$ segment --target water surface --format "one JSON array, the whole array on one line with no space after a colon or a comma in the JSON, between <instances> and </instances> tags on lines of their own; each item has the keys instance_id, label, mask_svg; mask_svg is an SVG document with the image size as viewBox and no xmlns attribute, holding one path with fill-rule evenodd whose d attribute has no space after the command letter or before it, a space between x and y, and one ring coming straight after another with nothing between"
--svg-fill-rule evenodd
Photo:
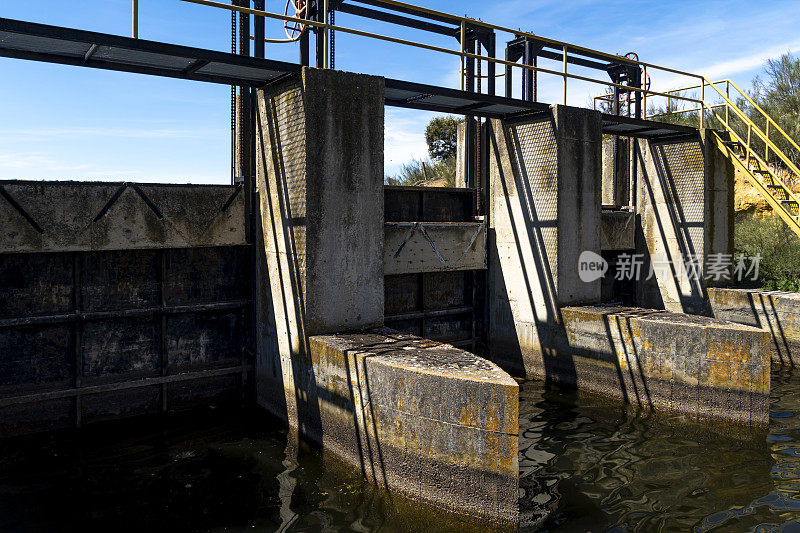
<instances>
[{"instance_id":1,"label":"water surface","mask_svg":"<svg viewBox=\"0 0 800 533\"><path fill-rule=\"evenodd\" d=\"M800 372L778 371L773 373L770 428L761 432L710 422L696 423L681 415L654 414L591 395L545 388L540 381L521 384L520 429L520 470L523 516L525 530L572 531L800 531L800 439Z\"/></svg>"},{"instance_id":2,"label":"water surface","mask_svg":"<svg viewBox=\"0 0 800 533\"><path fill-rule=\"evenodd\" d=\"M261 412L211 409L190 415L105 424L74 431L0 441L0 531L341 531L382 532L486 530L452 516L391 497L371 487L355 472L306 443L291 438L278 422ZM799 531L800 509L800 372L774 372L770 431L751 431L721 424L692 422L679 415L653 414L590 395L549 388L537 381L522 382L520 393L520 489L524 531Z\"/></svg>"}]
</instances>

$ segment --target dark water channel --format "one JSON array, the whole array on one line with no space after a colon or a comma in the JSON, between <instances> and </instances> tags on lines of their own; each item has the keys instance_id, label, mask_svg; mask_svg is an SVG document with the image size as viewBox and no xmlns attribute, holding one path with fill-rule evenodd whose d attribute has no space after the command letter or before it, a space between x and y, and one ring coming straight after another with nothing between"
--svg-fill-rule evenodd
<instances>
[{"instance_id":1,"label":"dark water channel","mask_svg":"<svg viewBox=\"0 0 800 533\"><path fill-rule=\"evenodd\" d=\"M261 413L211 409L194 415L107 424L59 434L0 441L0 531L468 531L477 528L448 515L384 496L363 483L358 475L311 447L293 439L272 419ZM521 385L520 427L520 461L523 531L799 531L800 509L800 373L774 372L770 431L757 433L715 424L690 422L679 416L655 415L586 395L546 388L540 381Z\"/></svg>"}]
</instances>

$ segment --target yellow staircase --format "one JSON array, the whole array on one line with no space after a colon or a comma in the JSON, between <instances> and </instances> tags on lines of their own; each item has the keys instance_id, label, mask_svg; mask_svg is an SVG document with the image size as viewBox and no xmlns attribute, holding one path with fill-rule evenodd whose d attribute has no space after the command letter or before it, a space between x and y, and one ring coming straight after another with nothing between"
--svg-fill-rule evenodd
<instances>
[{"instance_id":1,"label":"yellow staircase","mask_svg":"<svg viewBox=\"0 0 800 533\"><path fill-rule=\"evenodd\" d=\"M712 82L704 78L701 85L666 92L675 94L700 89L700 98L691 100L700 104L698 108L689 110L700 113L700 126L722 126L725 130L714 130L713 138L719 147L791 229L800 237L800 201L776 171L778 165L793 180L800 184L800 170L794 163L773 141L777 138L800 154L800 147L774 120L731 80ZM766 125L764 130L733 101L732 97L741 102L749 103L757 120Z\"/></svg>"}]
</instances>

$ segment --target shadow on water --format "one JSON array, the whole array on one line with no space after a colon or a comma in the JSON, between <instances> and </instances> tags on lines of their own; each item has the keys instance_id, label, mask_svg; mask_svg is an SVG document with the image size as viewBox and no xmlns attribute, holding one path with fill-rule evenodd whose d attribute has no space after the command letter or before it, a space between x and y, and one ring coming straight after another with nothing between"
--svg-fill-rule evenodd
<instances>
[{"instance_id":1,"label":"shadow on water","mask_svg":"<svg viewBox=\"0 0 800 533\"><path fill-rule=\"evenodd\" d=\"M799 531L800 509L800 375L787 371L773 373L772 413L769 431L755 432L720 424L692 422L681 415L654 414L619 403L606 402L593 396L547 387L540 382L524 382L520 392L520 476L522 513L526 521L522 531L543 529L549 531Z\"/></svg>"},{"instance_id":2,"label":"shadow on water","mask_svg":"<svg viewBox=\"0 0 800 533\"><path fill-rule=\"evenodd\" d=\"M214 409L192 414L102 424L78 430L0 441L0 531L49 532L72 531L173 531L303 531L460 532L483 529L444 513L394 498L389 499L352 468L321 452L318 447L293 437L278 420L260 410L246 411Z\"/></svg>"}]
</instances>

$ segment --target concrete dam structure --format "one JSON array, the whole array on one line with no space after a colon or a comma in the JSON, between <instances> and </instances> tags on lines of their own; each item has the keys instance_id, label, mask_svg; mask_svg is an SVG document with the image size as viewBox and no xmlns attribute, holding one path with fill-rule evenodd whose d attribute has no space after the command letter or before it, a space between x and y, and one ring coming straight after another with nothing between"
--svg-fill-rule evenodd
<instances>
[{"instance_id":1,"label":"concrete dam structure","mask_svg":"<svg viewBox=\"0 0 800 533\"><path fill-rule=\"evenodd\" d=\"M226 186L0 181L0 435L10 436L213 404L257 404L388 492L505 528L519 524L519 379L535 379L697 419L761 428L769 423L770 365L794 363L800 344L796 295L718 287L707 277L711 256L732 253L734 167L712 131L527 99L494 95L494 65L491 94L419 85L383 77L264 60L202 50L0 19L0 50L7 56L168 76L249 87L240 123L246 134L237 144L239 182ZM461 188L384 186L384 136L386 104L466 115L459 141ZM615 268L626 262L644 275L617 279ZM495 46L476 32L471 46Z\"/></svg>"}]
</instances>

